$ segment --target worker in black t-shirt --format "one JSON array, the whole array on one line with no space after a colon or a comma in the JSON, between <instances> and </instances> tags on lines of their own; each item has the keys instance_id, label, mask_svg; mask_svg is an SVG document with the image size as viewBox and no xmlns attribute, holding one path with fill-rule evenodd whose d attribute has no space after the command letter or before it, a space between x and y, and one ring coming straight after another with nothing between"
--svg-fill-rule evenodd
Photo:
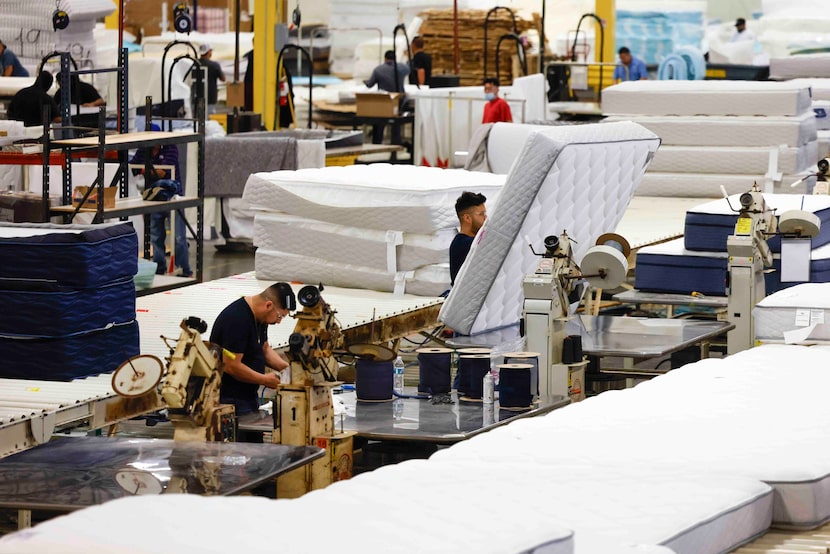
<instances>
[{"instance_id":1,"label":"worker in black t-shirt","mask_svg":"<svg viewBox=\"0 0 830 554\"><path fill-rule=\"evenodd\" d=\"M469 252L476 234L483 225L487 217L485 205L486 198L483 194L466 191L456 200L455 208L459 221L459 232L452 241L449 250L451 285L454 284L455 279Z\"/></svg>"},{"instance_id":2,"label":"worker in black t-shirt","mask_svg":"<svg viewBox=\"0 0 830 554\"><path fill-rule=\"evenodd\" d=\"M212 47L207 43L202 43L199 48L200 57L199 62L202 66L207 68L207 97L206 102L208 115L216 113L216 107L218 100L218 81L226 82L226 78L221 66L218 62L212 60Z\"/></svg>"},{"instance_id":3,"label":"worker in black t-shirt","mask_svg":"<svg viewBox=\"0 0 830 554\"><path fill-rule=\"evenodd\" d=\"M83 107L97 107L105 104L105 102L94 86L81 80L77 75L70 75L70 101L71 105L79 105ZM60 106L61 98L61 91L60 87L54 96L55 102ZM62 81L62 73L58 73L56 78L59 85Z\"/></svg>"},{"instance_id":4,"label":"worker in black t-shirt","mask_svg":"<svg viewBox=\"0 0 830 554\"><path fill-rule=\"evenodd\" d=\"M43 124L42 110L44 106L49 106L53 122L61 122L60 112L52 97L47 92L53 83L53 76L47 71L41 71L33 85L22 89L15 94L8 106L8 118L23 122L25 126L34 126Z\"/></svg>"},{"instance_id":5,"label":"worker in black t-shirt","mask_svg":"<svg viewBox=\"0 0 830 554\"><path fill-rule=\"evenodd\" d=\"M424 39L420 36L415 36L411 42L411 50L413 54L411 59L409 80L410 84L430 86L432 70L432 57L424 51Z\"/></svg>"}]
</instances>

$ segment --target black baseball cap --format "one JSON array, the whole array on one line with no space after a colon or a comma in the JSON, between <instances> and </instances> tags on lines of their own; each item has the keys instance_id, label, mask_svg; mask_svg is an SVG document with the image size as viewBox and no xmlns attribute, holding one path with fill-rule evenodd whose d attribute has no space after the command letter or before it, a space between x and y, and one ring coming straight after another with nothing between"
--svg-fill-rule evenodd
<instances>
[{"instance_id":1,"label":"black baseball cap","mask_svg":"<svg viewBox=\"0 0 830 554\"><path fill-rule=\"evenodd\" d=\"M743 18L738 18L735 23L735 27L744 25L746 24L746 20Z\"/></svg>"}]
</instances>

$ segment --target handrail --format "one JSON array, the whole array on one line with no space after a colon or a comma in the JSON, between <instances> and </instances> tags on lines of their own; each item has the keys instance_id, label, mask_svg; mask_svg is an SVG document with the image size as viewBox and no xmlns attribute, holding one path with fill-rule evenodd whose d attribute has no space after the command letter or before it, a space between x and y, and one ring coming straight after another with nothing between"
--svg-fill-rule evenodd
<instances>
[{"instance_id":1,"label":"handrail","mask_svg":"<svg viewBox=\"0 0 830 554\"><path fill-rule=\"evenodd\" d=\"M394 74L395 76L396 92L404 92L404 87L397 69L396 39L398 31L402 29L406 43L407 54L410 70L411 72L412 60L411 48L409 39L404 23L400 24L396 25L393 31L393 51L395 62ZM420 89L420 84L416 82L416 86Z\"/></svg>"},{"instance_id":2,"label":"handrail","mask_svg":"<svg viewBox=\"0 0 830 554\"><path fill-rule=\"evenodd\" d=\"M496 6L488 11L485 18L484 27L484 64L483 71L485 79L489 77L487 70L488 62L488 28L491 15L495 14L500 10L505 10L509 12L511 16L513 25L513 33L518 35L515 12L510 8L502 6Z\"/></svg>"}]
</instances>

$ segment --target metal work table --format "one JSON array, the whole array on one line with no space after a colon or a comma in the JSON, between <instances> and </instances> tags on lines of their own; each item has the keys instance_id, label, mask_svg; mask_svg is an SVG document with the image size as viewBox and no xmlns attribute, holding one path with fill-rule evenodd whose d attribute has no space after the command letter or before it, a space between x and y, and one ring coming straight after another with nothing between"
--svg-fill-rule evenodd
<instances>
[{"instance_id":1,"label":"metal work table","mask_svg":"<svg viewBox=\"0 0 830 554\"><path fill-rule=\"evenodd\" d=\"M436 444L452 444L520 418L538 416L569 404L570 400L561 396L546 402L538 402L531 408L520 411L501 409L497 400L492 406L477 402L458 401L456 393L452 393L453 404L432 404L429 399L403 398L382 402L369 402L357 401L353 390L334 396L343 399L346 405L346 412L342 418L335 417L335 429L355 432L357 437L370 440L389 441L406 441ZM239 431L270 432L273 428L273 420L271 416L259 413L244 415L238 419ZM407 394L415 394L415 389L407 387Z\"/></svg>"},{"instance_id":2,"label":"metal work table","mask_svg":"<svg viewBox=\"0 0 830 554\"><path fill-rule=\"evenodd\" d=\"M728 302L728 298L720 296L706 296L645 292L634 289L613 295L614 299L624 303L633 304L650 304L665 305L669 307L670 315L673 311L673 306L685 306L695 308L705 308L726 309Z\"/></svg>"},{"instance_id":3,"label":"metal work table","mask_svg":"<svg viewBox=\"0 0 830 554\"><path fill-rule=\"evenodd\" d=\"M20 509L19 527L30 526L32 509L71 511L122 497L145 494L186 493L206 495L231 495L241 493L282 474L302 466L324 455L324 450L316 447L245 443L199 442L177 442L167 439L109 438L101 437L74 437L53 440L36 448L21 452L0 460L0 507Z\"/></svg>"}]
</instances>

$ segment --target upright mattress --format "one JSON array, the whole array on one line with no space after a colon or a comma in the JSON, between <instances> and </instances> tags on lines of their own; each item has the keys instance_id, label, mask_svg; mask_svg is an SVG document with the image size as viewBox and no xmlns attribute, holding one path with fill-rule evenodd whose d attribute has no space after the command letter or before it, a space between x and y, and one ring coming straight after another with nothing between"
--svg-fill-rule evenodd
<instances>
[{"instance_id":1,"label":"upright mattress","mask_svg":"<svg viewBox=\"0 0 830 554\"><path fill-rule=\"evenodd\" d=\"M665 145L680 146L720 146L767 147L773 145L801 146L817 139L816 121L810 111L791 117L759 116L637 116L630 117L612 116L603 120L607 122L629 120L642 125L659 136Z\"/></svg>"},{"instance_id":2,"label":"upright mattress","mask_svg":"<svg viewBox=\"0 0 830 554\"><path fill-rule=\"evenodd\" d=\"M795 342L826 341L830 340L830 283L804 283L777 292L764 298L753 310L755 335L756 340L763 341Z\"/></svg>"},{"instance_id":3,"label":"upright mattress","mask_svg":"<svg viewBox=\"0 0 830 554\"><path fill-rule=\"evenodd\" d=\"M814 527L830 519L830 444L826 439L830 405L826 401L826 391L830 385L830 374L827 370L828 350L817 347L765 345L722 358L708 359L682 367L630 389L607 392L540 417L522 419L433 454L431 461L441 460L473 467L496 469L519 462L546 464L550 475L557 475L557 467L585 464L588 468L598 463L616 468L646 468L644 475L664 469L698 471L704 468L709 477L731 476L764 481L775 489L772 525ZM796 395L781 390L789 384L810 384L799 387Z\"/></svg>"},{"instance_id":4,"label":"upright mattress","mask_svg":"<svg viewBox=\"0 0 830 554\"><path fill-rule=\"evenodd\" d=\"M273 280L296 281L307 283L319 283L337 287L367 289L387 292L406 293L421 296L438 297L450 287L449 263L428 265L409 271L388 272L377 268L333 262L324 259L259 248L255 255L255 267L257 280Z\"/></svg>"},{"instance_id":5,"label":"upright mattress","mask_svg":"<svg viewBox=\"0 0 830 554\"><path fill-rule=\"evenodd\" d=\"M684 248L682 238L665 243L643 248L638 251L636 260L635 287L644 291L689 294L694 291L711 295L722 296L726 294L726 282L728 271L728 257L726 252L691 251ZM810 282L817 283L830 282L830 244L812 250L810 265ZM794 285L790 282L781 282L781 262L778 254L774 254L772 271L765 274L765 283L766 293L770 294Z\"/></svg>"},{"instance_id":6,"label":"upright mattress","mask_svg":"<svg viewBox=\"0 0 830 554\"><path fill-rule=\"evenodd\" d=\"M510 173L499 201L478 234L439 316L444 323L462 334L473 334L514 324L520 319L523 299L521 283L524 275L534 271L538 260L527 246L528 240L540 247L544 236L561 234L564 229L574 239L575 259L580 260L599 235L616 228L659 143L659 138L641 126L628 122L602 124L554 127L531 134Z\"/></svg>"},{"instance_id":7,"label":"upright mattress","mask_svg":"<svg viewBox=\"0 0 830 554\"><path fill-rule=\"evenodd\" d=\"M134 276L137 272L138 239L132 224L127 222L95 225L15 224L7 223L0 227L0 279L54 282L63 286L86 288L95 287L119 278Z\"/></svg>"},{"instance_id":8,"label":"upright mattress","mask_svg":"<svg viewBox=\"0 0 830 554\"><path fill-rule=\"evenodd\" d=\"M786 174L802 173L818 161L818 143L814 140L796 147L777 145L772 147L740 146L661 146L650 167L650 171L661 172L691 173L750 174L765 174L770 164L770 155L777 156L777 170Z\"/></svg>"},{"instance_id":9,"label":"upright mattress","mask_svg":"<svg viewBox=\"0 0 830 554\"><path fill-rule=\"evenodd\" d=\"M798 116L811 108L810 88L783 82L761 81L684 81L667 80L663 81L626 81L603 90L603 110L606 114L617 115L639 114L661 116L673 115L684 116L704 115L721 116Z\"/></svg>"},{"instance_id":10,"label":"upright mattress","mask_svg":"<svg viewBox=\"0 0 830 554\"><path fill-rule=\"evenodd\" d=\"M648 171L637 190L637 196L694 196L704 198L713 198L722 196L721 187L725 188L728 194L738 194L747 191L755 182L764 187L766 168L765 167L746 175L726 174L673 173ZM782 179L774 184L774 191L783 194L802 193L808 191L815 183L815 177L807 178L803 175L783 175ZM795 188L790 186L799 181Z\"/></svg>"},{"instance_id":11,"label":"upright mattress","mask_svg":"<svg viewBox=\"0 0 830 554\"><path fill-rule=\"evenodd\" d=\"M457 227L457 218L454 209L455 200L465 190L479 192L488 197L488 201L495 200L503 185L506 176L461 170L390 164L372 164L252 174L247 180L243 197L251 206L346 226L385 231L394 230L413 233L430 234L436 230Z\"/></svg>"},{"instance_id":12,"label":"upright mattress","mask_svg":"<svg viewBox=\"0 0 830 554\"><path fill-rule=\"evenodd\" d=\"M738 214L729 206L740 208L739 195L733 195L727 200L723 198L702 204L687 211L685 221L685 247L690 250L726 252L727 238L733 233ZM820 234L812 239L813 248L830 243L830 196L822 195L765 194L764 199L768 206L778 214L791 210L804 210L818 216L821 221ZM772 236L767 242L774 252L780 252L780 239Z\"/></svg>"},{"instance_id":13,"label":"upright mattress","mask_svg":"<svg viewBox=\"0 0 830 554\"><path fill-rule=\"evenodd\" d=\"M413 270L426 265L448 262L448 249L456 233L456 229L442 229L430 234L405 233L345 226L276 213L260 212L255 215L254 228L254 246L268 250L274 250L323 259L329 262L363 266L391 272Z\"/></svg>"}]
</instances>

